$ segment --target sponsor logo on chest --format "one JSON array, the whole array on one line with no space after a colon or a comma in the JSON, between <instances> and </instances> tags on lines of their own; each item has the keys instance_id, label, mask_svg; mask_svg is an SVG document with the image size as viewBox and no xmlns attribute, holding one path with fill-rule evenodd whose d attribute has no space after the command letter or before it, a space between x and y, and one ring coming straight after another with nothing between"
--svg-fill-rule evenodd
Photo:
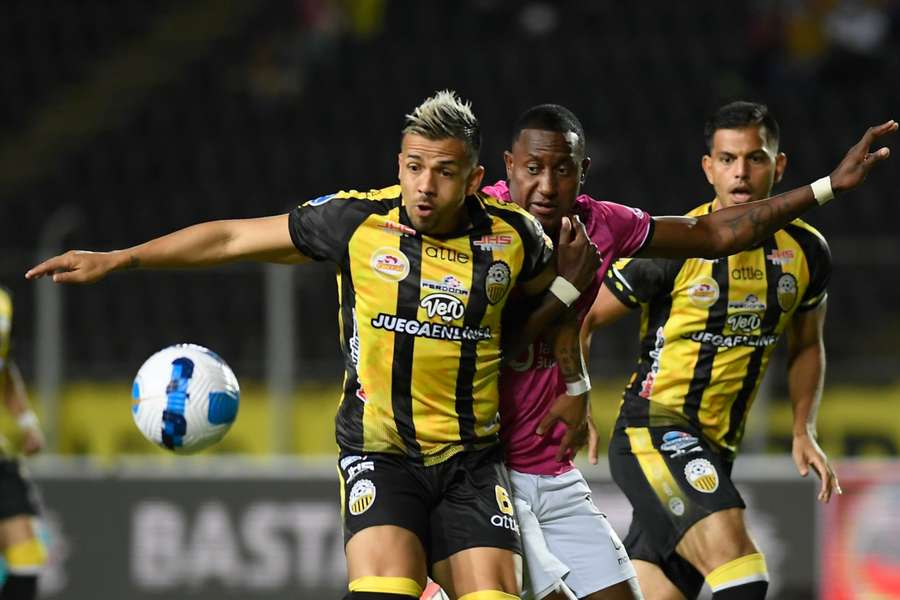
<instances>
[{"instance_id":1,"label":"sponsor logo on chest","mask_svg":"<svg viewBox=\"0 0 900 600\"><path fill-rule=\"evenodd\" d=\"M512 244L514 238L510 235L506 234L492 235L484 235L478 240L474 240L473 245L478 249L484 251L502 251Z\"/></svg>"},{"instance_id":2,"label":"sponsor logo on chest","mask_svg":"<svg viewBox=\"0 0 900 600\"><path fill-rule=\"evenodd\" d=\"M389 281L399 282L406 278L410 270L410 263L405 254L398 249L383 247L376 250L373 254L370 263L372 270L382 278Z\"/></svg>"},{"instance_id":3,"label":"sponsor logo on chest","mask_svg":"<svg viewBox=\"0 0 900 600\"><path fill-rule=\"evenodd\" d=\"M770 261L774 265L778 265L782 266L793 262L795 258L794 250L790 249L778 250L780 249L773 249L770 253L766 255L766 259Z\"/></svg>"},{"instance_id":4,"label":"sponsor logo on chest","mask_svg":"<svg viewBox=\"0 0 900 600\"><path fill-rule=\"evenodd\" d=\"M462 264L466 264L470 262L471 258L469 254L455 249L442 246L426 245L424 250L425 256L434 259L447 262Z\"/></svg>"}]
</instances>

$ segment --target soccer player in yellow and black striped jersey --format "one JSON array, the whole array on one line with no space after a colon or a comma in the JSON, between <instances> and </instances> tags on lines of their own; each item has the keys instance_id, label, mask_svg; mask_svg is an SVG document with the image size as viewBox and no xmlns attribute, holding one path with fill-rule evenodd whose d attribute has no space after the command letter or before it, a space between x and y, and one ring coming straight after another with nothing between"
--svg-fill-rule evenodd
<instances>
[{"instance_id":1,"label":"soccer player in yellow and black striped jersey","mask_svg":"<svg viewBox=\"0 0 900 600\"><path fill-rule=\"evenodd\" d=\"M34 600L37 596L37 578L46 559L46 551L36 532L35 521L39 511L36 490L24 472L24 467L13 452L7 440L0 435L0 552L6 564L6 580L0 587L0 597L4 600ZM22 378L10 355L10 342L13 312L12 295L4 288L0 286L0 400L17 423L21 431L21 449L23 454L29 455L39 451L44 446L44 439L35 414L30 410Z\"/></svg>"},{"instance_id":2,"label":"soccer player in yellow and black striped jersey","mask_svg":"<svg viewBox=\"0 0 900 600\"><path fill-rule=\"evenodd\" d=\"M612 475L634 506L634 519L625 543L646 596L656 598L696 597L705 578L714 590L714 598L763 598L767 587L766 563L748 535L743 520L744 503L730 479L731 466L743 435L747 415L778 339L784 331L788 331L790 393L794 407L794 460L804 476L811 465L822 477L821 500L827 501L839 484L815 438L815 417L823 380L825 359L822 332L831 262L829 249L821 233L798 219L753 248L723 259L625 259L612 268L583 328L584 335L636 308L641 308L641 356L625 391L609 452ZM784 172L787 157L778 151L779 127L764 105L737 101L720 108L706 124L708 151L701 164L717 196L687 214L695 217L768 196Z\"/></svg>"},{"instance_id":3,"label":"soccer player in yellow and black striped jersey","mask_svg":"<svg viewBox=\"0 0 900 600\"><path fill-rule=\"evenodd\" d=\"M582 228L564 218L556 254L560 276L554 277L550 248L534 218L519 208L478 194L484 170L478 165L479 127L471 109L451 92L440 92L408 114L398 158L400 186L367 192L346 192L315 199L282 216L201 223L127 249L110 252L70 251L45 261L26 272L27 279L49 276L59 283L92 283L119 269L199 267L242 260L295 263L316 259L334 262L340 279L341 341L347 370L337 425L341 454L339 461L351 600L403 600L419 596L428 573L459 600L496 600L517 598L519 534L497 437L497 382L500 363L500 314L515 285L527 296L550 290L524 326L526 343L577 299L601 265ZM886 148L869 154L869 145L897 127L892 121L869 131L827 179L748 206L728 208L706 219L684 220L679 227L657 226L655 235L677 250L685 227L694 245L706 230L728 239L709 247L748 247L758 236L772 233L822 200L824 183L838 193L857 186L873 166L888 156Z\"/></svg>"}]
</instances>

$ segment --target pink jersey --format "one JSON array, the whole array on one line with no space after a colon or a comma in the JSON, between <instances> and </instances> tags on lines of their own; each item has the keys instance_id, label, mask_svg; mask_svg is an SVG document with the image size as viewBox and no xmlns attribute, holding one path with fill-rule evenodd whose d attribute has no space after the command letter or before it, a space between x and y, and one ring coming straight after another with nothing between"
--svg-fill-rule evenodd
<instances>
[{"instance_id":1,"label":"pink jersey","mask_svg":"<svg viewBox=\"0 0 900 600\"><path fill-rule=\"evenodd\" d=\"M565 392L565 381L557 366L550 341L537 340L520 356L506 364L501 371L501 436L506 446L508 467L521 472L543 475L559 475L574 468L570 458L562 462L555 461L555 454L565 431L565 424L559 423L551 433L543 437L535 433L538 425L557 396ZM607 270L614 261L632 255L640 249L648 239L652 225L652 218L641 210L614 203L595 200L587 195L579 195L573 210L585 225L588 235L596 245L603 260L594 281L576 303L579 321L583 320L594 301ZM492 186L484 187L483 193L510 201L507 182L501 180Z\"/></svg>"}]
</instances>

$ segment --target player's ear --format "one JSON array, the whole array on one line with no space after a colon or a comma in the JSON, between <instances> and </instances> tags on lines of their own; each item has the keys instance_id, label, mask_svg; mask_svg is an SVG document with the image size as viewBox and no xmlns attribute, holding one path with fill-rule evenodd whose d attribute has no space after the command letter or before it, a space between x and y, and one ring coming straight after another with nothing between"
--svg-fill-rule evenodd
<instances>
[{"instance_id":1,"label":"player's ear","mask_svg":"<svg viewBox=\"0 0 900 600\"><path fill-rule=\"evenodd\" d=\"M398 153L398 180L401 179L402 169L403 154L402 153Z\"/></svg>"},{"instance_id":2,"label":"player's ear","mask_svg":"<svg viewBox=\"0 0 900 600\"><path fill-rule=\"evenodd\" d=\"M705 174L707 180L710 185L714 185L714 181L712 171L712 157L707 154L702 157L701 162L701 167Z\"/></svg>"},{"instance_id":3,"label":"player's ear","mask_svg":"<svg viewBox=\"0 0 900 600\"><path fill-rule=\"evenodd\" d=\"M507 180L510 180L512 176L513 164L513 154L508 150L504 152L504 161L506 169L506 176Z\"/></svg>"},{"instance_id":4,"label":"player's ear","mask_svg":"<svg viewBox=\"0 0 900 600\"><path fill-rule=\"evenodd\" d=\"M466 187L466 196L471 195L479 190L484 176L485 170L482 165L477 165L472 170L469 176Z\"/></svg>"},{"instance_id":5,"label":"player's ear","mask_svg":"<svg viewBox=\"0 0 900 600\"><path fill-rule=\"evenodd\" d=\"M581 162L581 174L579 182L580 184L584 184L588 171L591 165L591 158L586 156Z\"/></svg>"},{"instance_id":6,"label":"player's ear","mask_svg":"<svg viewBox=\"0 0 900 600\"><path fill-rule=\"evenodd\" d=\"M774 183L779 183L781 180L785 171L788 162L786 154L780 151L775 158L775 162Z\"/></svg>"}]
</instances>

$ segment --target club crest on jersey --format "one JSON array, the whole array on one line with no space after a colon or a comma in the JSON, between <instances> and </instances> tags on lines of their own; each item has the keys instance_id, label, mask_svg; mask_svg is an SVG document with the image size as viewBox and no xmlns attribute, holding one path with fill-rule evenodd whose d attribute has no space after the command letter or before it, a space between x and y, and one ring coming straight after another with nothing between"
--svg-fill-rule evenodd
<instances>
[{"instance_id":1,"label":"club crest on jersey","mask_svg":"<svg viewBox=\"0 0 900 600\"><path fill-rule=\"evenodd\" d=\"M682 431L668 431L663 435L660 450L664 452L671 452L670 458L674 458L688 453L701 451L698 438Z\"/></svg>"},{"instance_id":2,"label":"club crest on jersey","mask_svg":"<svg viewBox=\"0 0 900 600\"><path fill-rule=\"evenodd\" d=\"M371 480L365 479L361 479L354 484L349 495L348 502L348 509L352 515L357 516L367 511L373 505L376 495L376 489L375 485Z\"/></svg>"},{"instance_id":3,"label":"club crest on jersey","mask_svg":"<svg viewBox=\"0 0 900 600\"><path fill-rule=\"evenodd\" d=\"M689 484L696 490L703 493L713 493L718 489L719 479L717 471L710 461L704 458L699 458L691 460L685 467L684 474Z\"/></svg>"},{"instance_id":4,"label":"club crest on jersey","mask_svg":"<svg viewBox=\"0 0 900 600\"><path fill-rule=\"evenodd\" d=\"M798 291L797 279L791 273L784 273L779 278L777 282L777 297L779 305L783 311L787 312L793 307L797 299Z\"/></svg>"},{"instance_id":5,"label":"club crest on jersey","mask_svg":"<svg viewBox=\"0 0 900 600\"><path fill-rule=\"evenodd\" d=\"M509 266L503 261L494 261L489 268L485 280L485 292L491 305L496 304L503 299L510 287L511 281L511 271Z\"/></svg>"},{"instance_id":6,"label":"club crest on jersey","mask_svg":"<svg viewBox=\"0 0 900 600\"><path fill-rule=\"evenodd\" d=\"M398 282L402 280L409 274L410 268L408 257L398 249L383 247L375 251L371 259L371 268L380 276L384 279L391 281Z\"/></svg>"},{"instance_id":7,"label":"club crest on jersey","mask_svg":"<svg viewBox=\"0 0 900 600\"><path fill-rule=\"evenodd\" d=\"M795 255L793 249L786 249L782 250L774 249L765 257L774 265L778 265L782 266L791 263L795 259Z\"/></svg>"},{"instance_id":8,"label":"club crest on jersey","mask_svg":"<svg viewBox=\"0 0 900 600\"><path fill-rule=\"evenodd\" d=\"M483 251L499 251L503 250L513 242L513 236L506 234L492 234L483 236L479 239L474 241L473 245L477 248Z\"/></svg>"},{"instance_id":9,"label":"club crest on jersey","mask_svg":"<svg viewBox=\"0 0 900 600\"><path fill-rule=\"evenodd\" d=\"M720 292L718 283L712 277L702 277L694 282L688 289L687 293L690 300L694 305L703 308L709 308L719 299Z\"/></svg>"}]
</instances>

